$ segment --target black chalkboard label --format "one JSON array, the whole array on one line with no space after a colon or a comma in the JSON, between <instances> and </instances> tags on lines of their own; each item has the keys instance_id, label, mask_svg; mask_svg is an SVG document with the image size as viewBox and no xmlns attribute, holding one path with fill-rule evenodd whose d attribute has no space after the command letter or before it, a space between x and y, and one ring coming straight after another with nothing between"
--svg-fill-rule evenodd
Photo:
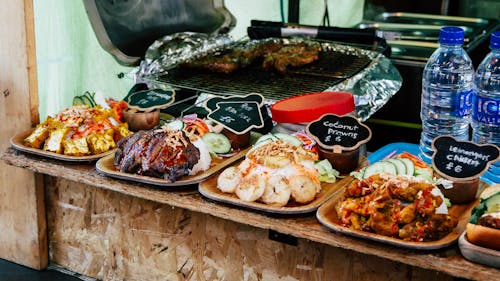
<instances>
[{"instance_id":1,"label":"black chalkboard label","mask_svg":"<svg viewBox=\"0 0 500 281\"><path fill-rule=\"evenodd\" d=\"M447 178L465 180L473 179L478 177L487 170L491 162L495 161L500 157L500 152L497 146L489 144L480 145L467 141L459 141L450 136L440 136L433 140L432 147L433 145L434 153L432 159L433 166L440 175Z\"/></svg>"},{"instance_id":2,"label":"black chalkboard label","mask_svg":"<svg viewBox=\"0 0 500 281\"><path fill-rule=\"evenodd\" d=\"M175 96L175 91L171 90L155 89L148 89L134 92L131 91L123 100L127 103L130 108L142 111L151 111L157 109L162 109L168 106L174 102Z\"/></svg>"},{"instance_id":3,"label":"black chalkboard label","mask_svg":"<svg viewBox=\"0 0 500 281\"><path fill-rule=\"evenodd\" d=\"M253 93L254 94L250 94L242 96L234 95L226 97L215 97L208 99L205 103L205 108L209 111L213 111L217 109L217 104L221 102L251 102L249 101L255 102L258 104L259 108L263 106L264 102L264 98L261 94Z\"/></svg>"},{"instance_id":4,"label":"black chalkboard label","mask_svg":"<svg viewBox=\"0 0 500 281\"><path fill-rule=\"evenodd\" d=\"M359 122L359 120L353 117L347 116L340 116L333 114L325 114L318 119L308 124L306 128L308 134L315 139L322 148L327 149L331 149L335 152L341 152L341 150L345 150L349 151L357 149L362 144L368 142L371 137L371 130L365 125Z\"/></svg>"},{"instance_id":5,"label":"black chalkboard label","mask_svg":"<svg viewBox=\"0 0 500 281\"><path fill-rule=\"evenodd\" d=\"M216 109L207 115L208 118L222 125L230 131L236 134L243 134L254 128L261 128L264 124L259 104L254 101L234 101L228 102L218 102Z\"/></svg>"}]
</instances>

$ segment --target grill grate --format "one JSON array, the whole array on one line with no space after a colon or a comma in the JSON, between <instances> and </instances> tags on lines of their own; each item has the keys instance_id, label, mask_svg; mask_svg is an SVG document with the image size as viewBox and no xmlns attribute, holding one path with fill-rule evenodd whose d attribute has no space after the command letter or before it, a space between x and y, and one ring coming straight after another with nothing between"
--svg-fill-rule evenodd
<instances>
[{"instance_id":1,"label":"grill grate","mask_svg":"<svg viewBox=\"0 0 500 281\"><path fill-rule=\"evenodd\" d=\"M361 56L332 51L322 51L318 60L308 65L291 71L286 75L281 74L263 69L260 64L256 63L229 74L220 74L199 70L175 68L165 75L157 77L155 80L175 87L207 93L230 95L239 95L251 93L261 93L266 99L273 100L278 100L303 93L312 92L321 92L351 77L369 65L371 61L367 56L361 55Z\"/></svg>"}]
</instances>

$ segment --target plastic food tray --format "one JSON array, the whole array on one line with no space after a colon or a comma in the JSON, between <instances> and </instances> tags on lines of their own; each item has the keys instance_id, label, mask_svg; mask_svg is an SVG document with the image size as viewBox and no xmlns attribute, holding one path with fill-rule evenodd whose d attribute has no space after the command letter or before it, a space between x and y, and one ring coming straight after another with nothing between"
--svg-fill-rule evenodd
<instances>
[{"instance_id":1,"label":"plastic food tray","mask_svg":"<svg viewBox=\"0 0 500 281\"><path fill-rule=\"evenodd\" d=\"M373 163L388 157L404 152L408 152L414 155L418 156L419 152L419 146L416 144L401 142L397 142L386 145L374 152L369 154L367 158L370 163ZM497 174L495 171L499 169L495 167L491 167L489 170L480 177L480 180L490 185L500 183L500 177L495 175L494 172L498 175L500 175L500 170Z\"/></svg>"}]
</instances>

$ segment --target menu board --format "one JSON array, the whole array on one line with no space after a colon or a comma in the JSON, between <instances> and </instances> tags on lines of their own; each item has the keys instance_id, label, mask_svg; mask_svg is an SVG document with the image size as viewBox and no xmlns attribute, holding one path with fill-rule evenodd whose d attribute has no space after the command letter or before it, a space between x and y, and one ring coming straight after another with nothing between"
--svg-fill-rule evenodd
<instances>
[{"instance_id":1,"label":"menu board","mask_svg":"<svg viewBox=\"0 0 500 281\"><path fill-rule=\"evenodd\" d=\"M220 124L233 133L240 135L246 133L254 128L261 128L264 126L264 122L261 110L265 98L259 94L248 94L250 95L240 96L216 97L208 99L205 103L205 107L210 113L206 116L213 121Z\"/></svg>"},{"instance_id":2,"label":"menu board","mask_svg":"<svg viewBox=\"0 0 500 281\"><path fill-rule=\"evenodd\" d=\"M243 134L249 131L253 128L260 128L264 125L258 102L245 102L239 101L241 102L219 102L216 109L207 115L208 118L222 125L235 134Z\"/></svg>"},{"instance_id":3,"label":"menu board","mask_svg":"<svg viewBox=\"0 0 500 281\"><path fill-rule=\"evenodd\" d=\"M306 128L308 134L315 139L322 148L335 150L333 152L340 152L343 150L351 151L357 149L362 144L368 142L371 137L371 130L364 124L360 123L358 119L350 116L340 116L333 114L325 114L318 119L308 124Z\"/></svg>"},{"instance_id":4,"label":"menu board","mask_svg":"<svg viewBox=\"0 0 500 281\"><path fill-rule=\"evenodd\" d=\"M264 104L264 98L261 94L253 93L254 94L250 94L242 96L234 95L226 97L215 97L208 99L205 103L205 108L209 111L213 111L217 109L217 104L220 102L228 102L232 101L239 102L239 101L248 102L252 101L257 103L260 109Z\"/></svg>"},{"instance_id":5,"label":"menu board","mask_svg":"<svg viewBox=\"0 0 500 281\"><path fill-rule=\"evenodd\" d=\"M489 144L480 145L467 141L459 141L450 136L441 136L434 139L432 145L434 152L432 159L433 166L440 175L448 178L465 180L477 178L488 169L489 165L499 159L500 151L497 146Z\"/></svg>"},{"instance_id":6,"label":"menu board","mask_svg":"<svg viewBox=\"0 0 500 281\"><path fill-rule=\"evenodd\" d=\"M138 83L132 88L124 99L124 101L128 103L129 108L147 112L152 111L156 109L162 109L170 105L174 102L175 98L175 91L171 90L156 89L152 89L144 88L143 83Z\"/></svg>"}]
</instances>

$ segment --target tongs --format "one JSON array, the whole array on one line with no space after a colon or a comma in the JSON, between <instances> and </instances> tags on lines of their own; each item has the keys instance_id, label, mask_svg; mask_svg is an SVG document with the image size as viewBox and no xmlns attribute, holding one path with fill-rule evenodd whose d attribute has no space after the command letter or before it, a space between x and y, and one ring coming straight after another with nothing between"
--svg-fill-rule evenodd
<instances>
[{"instance_id":1,"label":"tongs","mask_svg":"<svg viewBox=\"0 0 500 281\"><path fill-rule=\"evenodd\" d=\"M262 39L272 37L282 38L293 37L303 37L338 42L363 45L368 48L378 51L388 57L391 50L384 38L378 36L375 29L362 29L350 28L332 27L318 26L302 25L278 22L254 20L251 20L251 25L247 29L248 36L252 39Z\"/></svg>"}]
</instances>

